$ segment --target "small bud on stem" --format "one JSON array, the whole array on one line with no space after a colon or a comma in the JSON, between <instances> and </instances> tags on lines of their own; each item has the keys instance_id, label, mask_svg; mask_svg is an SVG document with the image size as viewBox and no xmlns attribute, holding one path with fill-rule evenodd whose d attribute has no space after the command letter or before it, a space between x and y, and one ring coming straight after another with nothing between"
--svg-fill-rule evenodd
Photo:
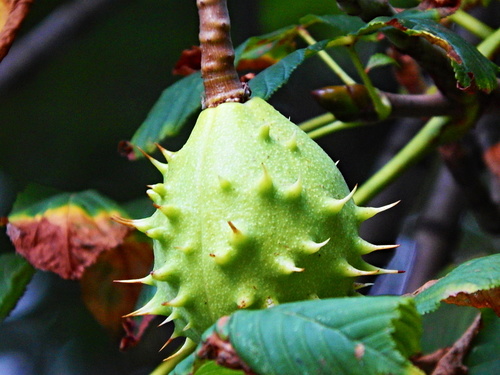
<instances>
[{"instance_id":1,"label":"small bud on stem","mask_svg":"<svg viewBox=\"0 0 500 375\"><path fill-rule=\"evenodd\" d=\"M235 55L230 36L230 21L227 7L226 0L197 0L200 22L200 30L199 37L202 53L201 68L205 89L205 94L204 107L215 107L224 102L243 102L247 100L248 95L239 79L238 75L234 66L234 59Z\"/></svg>"}]
</instances>

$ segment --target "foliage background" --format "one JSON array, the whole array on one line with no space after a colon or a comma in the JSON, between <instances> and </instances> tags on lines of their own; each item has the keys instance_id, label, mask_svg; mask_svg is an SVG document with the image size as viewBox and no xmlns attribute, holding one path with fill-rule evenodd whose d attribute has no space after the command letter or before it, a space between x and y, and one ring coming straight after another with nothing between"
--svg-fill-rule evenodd
<instances>
[{"instance_id":1,"label":"foliage background","mask_svg":"<svg viewBox=\"0 0 500 375\"><path fill-rule=\"evenodd\" d=\"M101 10L74 33L61 38L54 49L48 50L46 55L32 60L24 43L59 11L82 3L86 0L47 0L35 2L11 53L0 66L0 216L8 215L16 193L32 182L65 191L76 191L93 188L121 203L145 198L145 186L158 180L159 176L145 159L131 163L117 152L118 141L130 138L164 89L177 79L170 72L182 50L197 44L198 21L195 1L142 0L102 1ZM12 315L0 327L0 373L9 375L34 374L143 374L151 370L167 353L157 353L168 334L168 327L151 329L143 342L131 351L120 353L116 340L109 338L81 303L78 284L45 272L37 272L25 296ZM232 23L233 42L236 46L250 36L262 34L296 22L302 15L331 13L337 8L333 0L294 0L292 7L289 0L229 1ZM373 167L372 162L381 150L392 123L386 125L343 132L321 139L319 143L337 160L341 159L340 167L350 187L365 179ZM289 82L270 101L296 123L323 112L308 93L311 89L339 82L318 60L312 59L301 66ZM484 246L482 235L473 222L466 238L469 247ZM390 91L391 87L383 69L374 77L375 86ZM178 149L189 134L187 129L180 136L166 142L169 148ZM11 244L1 231L0 252L12 251ZM467 323L473 315L461 314L453 324ZM376 238L384 242L395 242L395 238ZM445 323L450 312L439 319ZM28 68L16 73L28 61ZM447 340L441 334L435 340ZM335 56L341 64L343 56ZM423 162L432 165L432 158ZM45 43L42 35L38 43Z\"/></svg>"}]
</instances>

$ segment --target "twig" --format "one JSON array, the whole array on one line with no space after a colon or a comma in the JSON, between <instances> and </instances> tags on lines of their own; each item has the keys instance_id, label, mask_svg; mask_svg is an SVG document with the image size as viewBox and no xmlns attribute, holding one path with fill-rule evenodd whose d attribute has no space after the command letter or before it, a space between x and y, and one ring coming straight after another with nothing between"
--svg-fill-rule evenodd
<instances>
[{"instance_id":1,"label":"twig","mask_svg":"<svg viewBox=\"0 0 500 375\"><path fill-rule=\"evenodd\" d=\"M230 20L227 8L226 0L197 0L198 9L200 21L200 29L199 38L202 52L201 69L205 90L205 94L204 107L215 107L224 102L244 102L250 94L244 89L234 66L234 59L235 55L230 36Z\"/></svg>"},{"instance_id":2,"label":"twig","mask_svg":"<svg viewBox=\"0 0 500 375\"><path fill-rule=\"evenodd\" d=\"M0 94L5 92L14 85L28 72L46 60L52 58L62 45L66 44L88 28L92 21L102 17L108 11L118 6L123 7L128 1L112 0L94 0L90 1L75 1L60 6L47 17L35 28L22 38L16 41L8 54L0 65Z\"/></svg>"},{"instance_id":3,"label":"twig","mask_svg":"<svg viewBox=\"0 0 500 375\"><path fill-rule=\"evenodd\" d=\"M365 204L399 176L403 172L433 149L441 131L449 122L451 118L445 117L433 117L407 145L392 159L386 164L357 190L354 196L354 201L359 205Z\"/></svg>"},{"instance_id":4,"label":"twig","mask_svg":"<svg viewBox=\"0 0 500 375\"><path fill-rule=\"evenodd\" d=\"M478 314L471 325L461 337L456 341L452 347L438 362L435 369L432 373L432 375L454 375L465 374L468 372L466 367L463 364L463 359L470 350L472 341L479 331L481 324L481 314Z\"/></svg>"},{"instance_id":5,"label":"twig","mask_svg":"<svg viewBox=\"0 0 500 375\"><path fill-rule=\"evenodd\" d=\"M347 85L351 85L356 83L333 59L326 51L323 50L318 52L318 55L329 68ZM298 28L298 34L304 41L310 45L316 44L317 42L309 33L305 28Z\"/></svg>"}]
</instances>

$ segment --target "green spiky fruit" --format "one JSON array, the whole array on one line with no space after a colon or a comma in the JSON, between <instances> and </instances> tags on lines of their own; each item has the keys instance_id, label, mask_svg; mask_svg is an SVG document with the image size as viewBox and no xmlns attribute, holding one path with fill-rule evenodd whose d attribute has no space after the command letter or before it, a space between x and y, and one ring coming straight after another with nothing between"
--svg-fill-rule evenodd
<instances>
[{"instance_id":1,"label":"green spiky fruit","mask_svg":"<svg viewBox=\"0 0 500 375\"><path fill-rule=\"evenodd\" d=\"M133 225L153 239L155 260L153 273L140 281L157 286L157 292L148 304L133 314L156 314L168 316L167 321L175 320L177 333L198 341L202 332L220 317L240 308L261 309L285 302L310 299L354 295L353 277L388 272L365 263L361 257L371 251L392 246L375 246L358 237L358 224L386 208L363 208L356 206L341 174L333 162L314 141L262 99L254 98L245 103L225 103L202 112L188 141L180 151L175 153L162 150L169 164L151 160L164 175L164 182L152 186L148 192L158 210L150 217L133 221Z\"/></svg>"}]
</instances>

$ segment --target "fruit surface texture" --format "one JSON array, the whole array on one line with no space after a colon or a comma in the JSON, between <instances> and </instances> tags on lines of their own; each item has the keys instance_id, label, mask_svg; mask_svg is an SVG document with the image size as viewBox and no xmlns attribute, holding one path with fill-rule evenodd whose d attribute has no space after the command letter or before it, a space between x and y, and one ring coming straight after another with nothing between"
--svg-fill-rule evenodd
<instances>
[{"instance_id":1,"label":"fruit surface texture","mask_svg":"<svg viewBox=\"0 0 500 375\"><path fill-rule=\"evenodd\" d=\"M176 332L198 342L202 333L219 318L241 308L262 309L281 303L301 300L356 295L353 283L355 277L387 272L362 261L362 255L388 246L375 246L361 239L358 234L358 224L386 208L364 208L356 206L341 173L327 154L301 130L262 99L254 98L244 103L226 103L202 111L189 139L182 149L176 153L161 149L168 163L151 160L164 176L164 182L150 186L148 193L157 210L151 217L131 221L132 225L153 239L155 260L153 272L140 281L156 286L157 290L151 301L131 315L155 314L168 316L167 321L175 320Z\"/></svg>"}]
</instances>

